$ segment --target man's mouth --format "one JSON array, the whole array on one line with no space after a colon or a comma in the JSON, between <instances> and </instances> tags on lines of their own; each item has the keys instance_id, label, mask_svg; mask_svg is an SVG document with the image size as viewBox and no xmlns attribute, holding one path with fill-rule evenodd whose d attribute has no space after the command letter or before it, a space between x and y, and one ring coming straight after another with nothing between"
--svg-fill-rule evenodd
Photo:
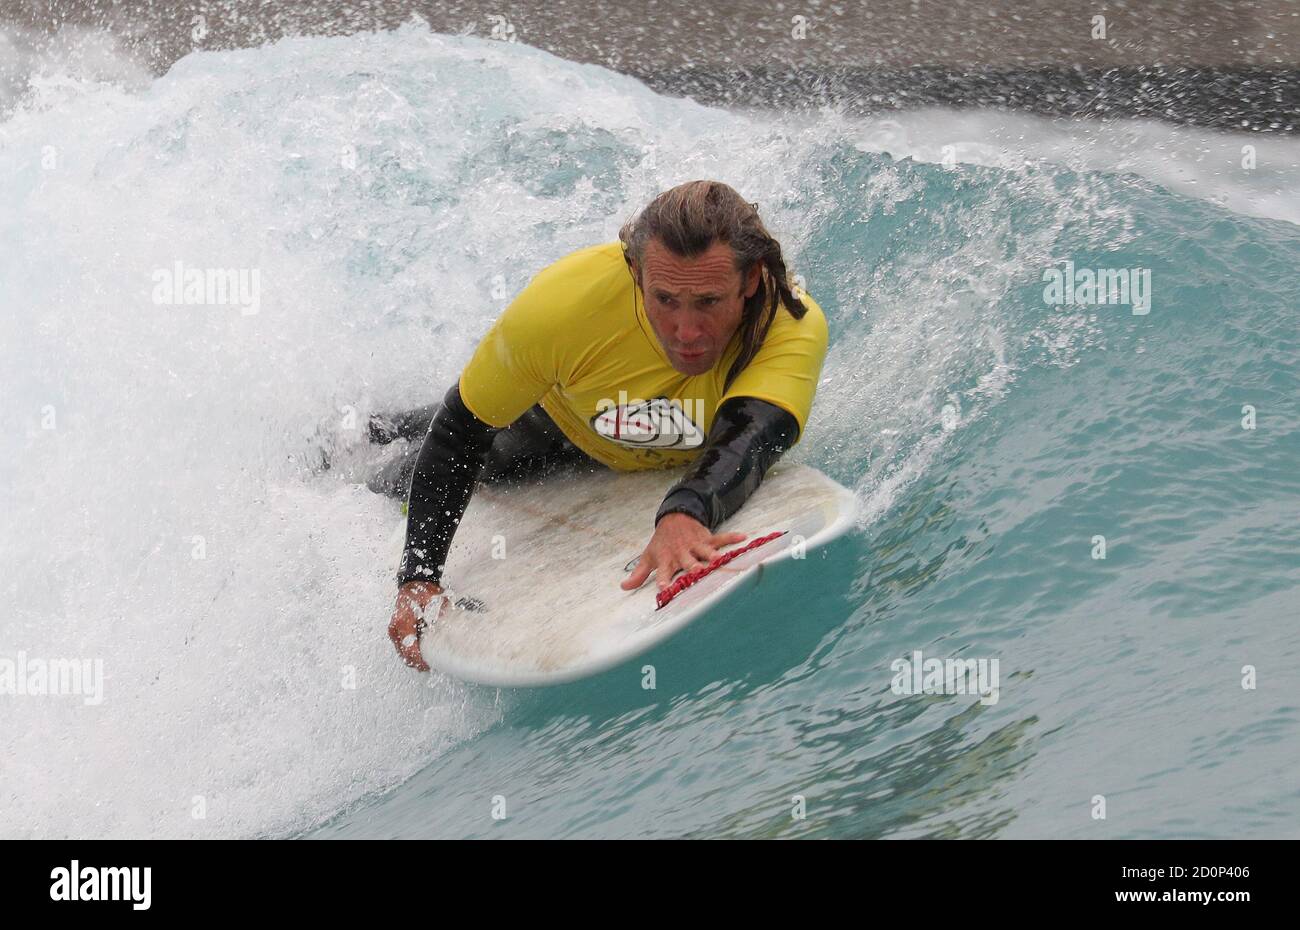
<instances>
[{"instance_id":1,"label":"man's mouth","mask_svg":"<svg viewBox=\"0 0 1300 930\"><path fill-rule=\"evenodd\" d=\"M678 350L678 354L683 358L689 360L695 360L701 358L707 353L703 350L692 352Z\"/></svg>"}]
</instances>

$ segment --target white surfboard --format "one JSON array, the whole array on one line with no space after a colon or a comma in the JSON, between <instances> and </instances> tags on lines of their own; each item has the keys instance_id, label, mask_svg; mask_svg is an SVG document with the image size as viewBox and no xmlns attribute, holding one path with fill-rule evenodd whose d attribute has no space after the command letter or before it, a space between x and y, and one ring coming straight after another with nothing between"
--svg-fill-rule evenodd
<instances>
[{"instance_id":1,"label":"white surfboard","mask_svg":"<svg viewBox=\"0 0 1300 930\"><path fill-rule=\"evenodd\" d=\"M685 470L624 473L560 474L526 485L480 485L474 493L448 554L442 582L452 604L422 634L422 654L431 667L463 680L501 687L526 687L559 684L603 672L659 644L745 586L761 579L763 566L809 552L843 534L854 522L854 494L812 467L778 462L742 508L717 530L747 533L746 540L728 547L712 569L678 574L670 600L660 596L654 573L634 592L619 588L653 533L654 515L665 493ZM394 565L399 561L405 533L405 517L393 533Z\"/></svg>"}]
</instances>

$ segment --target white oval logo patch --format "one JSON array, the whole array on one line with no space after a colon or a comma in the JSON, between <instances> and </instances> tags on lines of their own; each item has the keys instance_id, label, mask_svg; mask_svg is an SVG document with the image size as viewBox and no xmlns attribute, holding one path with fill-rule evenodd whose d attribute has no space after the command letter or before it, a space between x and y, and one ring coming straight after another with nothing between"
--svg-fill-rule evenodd
<instances>
[{"instance_id":1,"label":"white oval logo patch","mask_svg":"<svg viewBox=\"0 0 1300 930\"><path fill-rule=\"evenodd\" d=\"M594 431L602 437L627 446L640 447L694 449L703 445L705 438L703 431L686 413L680 404L663 397L658 397L647 401L637 400L633 402L610 407L592 418L591 425Z\"/></svg>"}]
</instances>

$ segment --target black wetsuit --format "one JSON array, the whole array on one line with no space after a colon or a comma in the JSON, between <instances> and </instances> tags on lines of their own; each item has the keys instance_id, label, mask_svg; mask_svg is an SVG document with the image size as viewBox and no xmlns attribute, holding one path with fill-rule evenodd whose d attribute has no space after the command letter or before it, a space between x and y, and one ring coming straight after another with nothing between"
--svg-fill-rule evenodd
<instances>
[{"instance_id":1,"label":"black wetsuit","mask_svg":"<svg viewBox=\"0 0 1300 930\"><path fill-rule=\"evenodd\" d=\"M419 580L439 582L444 560L477 481L492 482L540 475L562 467L601 469L607 468L571 443L538 404L506 428L495 428L477 419L462 402L458 384L451 386L441 404L430 405L372 425L372 441L383 442L399 437L415 440L423 431L425 437L418 453L392 463L369 484L374 490L408 498L408 518L404 555L396 578L399 584ZM793 444L799 427L794 416L782 408L754 397L734 397L720 404L700 455L684 478L669 490L655 516L655 524L667 513L688 513L712 531L744 504L772 464Z\"/></svg>"}]
</instances>

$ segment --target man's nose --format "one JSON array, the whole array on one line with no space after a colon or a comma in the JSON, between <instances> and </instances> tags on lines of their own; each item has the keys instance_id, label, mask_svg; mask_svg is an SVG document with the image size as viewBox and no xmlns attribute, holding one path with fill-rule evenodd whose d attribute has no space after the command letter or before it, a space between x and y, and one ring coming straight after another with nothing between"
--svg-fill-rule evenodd
<instances>
[{"instance_id":1,"label":"man's nose","mask_svg":"<svg viewBox=\"0 0 1300 930\"><path fill-rule=\"evenodd\" d=\"M688 346L693 345L699 341L703 334L703 329L697 323L687 320L682 320L677 323L675 334L676 340L679 346Z\"/></svg>"}]
</instances>

